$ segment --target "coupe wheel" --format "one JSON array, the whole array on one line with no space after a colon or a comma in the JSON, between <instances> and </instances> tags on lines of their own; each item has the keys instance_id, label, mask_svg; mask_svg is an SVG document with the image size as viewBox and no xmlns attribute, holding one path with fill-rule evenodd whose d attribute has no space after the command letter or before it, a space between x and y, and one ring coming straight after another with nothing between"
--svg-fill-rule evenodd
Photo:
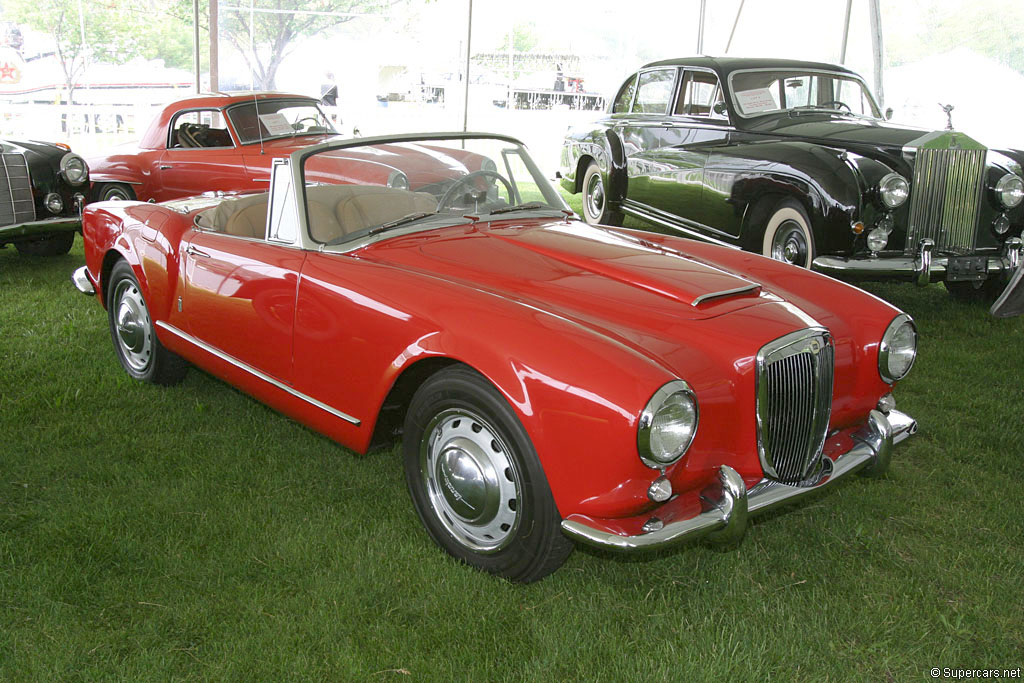
<instances>
[{"instance_id":1,"label":"coupe wheel","mask_svg":"<svg viewBox=\"0 0 1024 683\"><path fill-rule=\"evenodd\" d=\"M126 372L135 379L157 384L170 385L181 381L188 369L185 361L163 347L156 335L149 311L138 282L130 266L122 259L112 269L107 286L107 307L111 337L119 359Z\"/></svg>"},{"instance_id":2,"label":"coupe wheel","mask_svg":"<svg viewBox=\"0 0 1024 683\"><path fill-rule=\"evenodd\" d=\"M521 583L537 580L559 568L574 546L560 531L560 518L542 468L525 430L502 395L479 374L464 366L453 366L429 378L414 395L404 423L403 454L406 481L416 510L431 537L451 555L475 567Z\"/></svg>"},{"instance_id":3,"label":"coupe wheel","mask_svg":"<svg viewBox=\"0 0 1024 683\"><path fill-rule=\"evenodd\" d=\"M763 240L762 254L773 259L801 267L810 268L814 255L813 239L809 226L809 220L803 208L794 200L785 200L777 206L766 224Z\"/></svg>"},{"instance_id":4,"label":"coupe wheel","mask_svg":"<svg viewBox=\"0 0 1024 683\"><path fill-rule=\"evenodd\" d=\"M124 201L135 200L136 196L133 190L129 185L118 183L100 184L95 191L95 201Z\"/></svg>"},{"instance_id":5,"label":"coupe wheel","mask_svg":"<svg viewBox=\"0 0 1024 683\"><path fill-rule=\"evenodd\" d=\"M64 232L29 241L14 243L19 254L29 256L56 256L68 253L74 243L74 232Z\"/></svg>"},{"instance_id":6,"label":"coupe wheel","mask_svg":"<svg viewBox=\"0 0 1024 683\"><path fill-rule=\"evenodd\" d=\"M591 161L588 166L583 179L583 212L585 221L592 225L602 224L611 225L622 225L622 213L610 209L604 178L596 162Z\"/></svg>"}]
</instances>

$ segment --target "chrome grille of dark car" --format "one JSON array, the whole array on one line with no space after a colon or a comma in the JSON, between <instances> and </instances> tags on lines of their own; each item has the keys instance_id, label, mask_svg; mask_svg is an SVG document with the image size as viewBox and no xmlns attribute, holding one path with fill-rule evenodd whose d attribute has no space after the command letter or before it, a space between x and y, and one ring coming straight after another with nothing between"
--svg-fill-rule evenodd
<instances>
[{"instance_id":1,"label":"chrome grille of dark car","mask_svg":"<svg viewBox=\"0 0 1024 683\"><path fill-rule=\"evenodd\" d=\"M820 459L831 412L833 381L834 348L830 335L823 329L810 329L788 335L766 345L757 355L757 407L759 452L766 475L786 483L799 483L811 473Z\"/></svg>"},{"instance_id":2,"label":"chrome grille of dark car","mask_svg":"<svg viewBox=\"0 0 1024 683\"><path fill-rule=\"evenodd\" d=\"M911 192L910 220L906 250L909 255L915 252L921 239L928 238L934 240L936 250L959 254L973 252L981 198L982 182L986 160L986 151L982 149L919 149L916 154Z\"/></svg>"},{"instance_id":3,"label":"chrome grille of dark car","mask_svg":"<svg viewBox=\"0 0 1024 683\"><path fill-rule=\"evenodd\" d=\"M0 155L0 225L8 225L35 220L36 216L34 199L28 167L25 158L22 154L5 153Z\"/></svg>"}]
</instances>

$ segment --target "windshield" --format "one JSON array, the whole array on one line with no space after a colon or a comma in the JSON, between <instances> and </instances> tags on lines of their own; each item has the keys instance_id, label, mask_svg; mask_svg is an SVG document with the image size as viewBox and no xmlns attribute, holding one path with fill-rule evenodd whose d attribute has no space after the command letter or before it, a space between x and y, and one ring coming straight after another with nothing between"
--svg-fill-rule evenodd
<instances>
[{"instance_id":1,"label":"windshield","mask_svg":"<svg viewBox=\"0 0 1024 683\"><path fill-rule=\"evenodd\" d=\"M515 218L524 214L546 215L561 214L567 207L522 146L509 140L484 137L453 137L434 139L402 139L326 149L306 157L303 164L307 213L312 238L319 243L340 244L385 231L415 224L425 227L462 223L479 218Z\"/></svg>"},{"instance_id":2,"label":"windshield","mask_svg":"<svg viewBox=\"0 0 1024 683\"><path fill-rule=\"evenodd\" d=\"M309 135L338 134L324 114L313 101L305 100L299 101L275 99L262 99L235 105L227 110L227 114L242 144L246 144L278 138Z\"/></svg>"},{"instance_id":3,"label":"windshield","mask_svg":"<svg viewBox=\"0 0 1024 683\"><path fill-rule=\"evenodd\" d=\"M729 78L731 92L734 106L741 116L749 117L782 111L826 111L876 119L882 118L874 101L864 84L854 75L835 72L800 70L749 70L733 72Z\"/></svg>"}]
</instances>

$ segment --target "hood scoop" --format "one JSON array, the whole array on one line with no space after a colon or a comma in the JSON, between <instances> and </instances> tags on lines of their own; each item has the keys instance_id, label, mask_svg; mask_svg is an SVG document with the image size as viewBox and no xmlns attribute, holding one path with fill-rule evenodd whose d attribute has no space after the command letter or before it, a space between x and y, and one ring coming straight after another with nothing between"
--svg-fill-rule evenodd
<instances>
[{"instance_id":1,"label":"hood scoop","mask_svg":"<svg viewBox=\"0 0 1024 683\"><path fill-rule=\"evenodd\" d=\"M507 241L538 254L584 271L696 307L706 303L730 297L758 295L761 289L759 284L727 271L627 234L578 223L549 225L542 229L525 231L513 235L492 231L490 237Z\"/></svg>"}]
</instances>

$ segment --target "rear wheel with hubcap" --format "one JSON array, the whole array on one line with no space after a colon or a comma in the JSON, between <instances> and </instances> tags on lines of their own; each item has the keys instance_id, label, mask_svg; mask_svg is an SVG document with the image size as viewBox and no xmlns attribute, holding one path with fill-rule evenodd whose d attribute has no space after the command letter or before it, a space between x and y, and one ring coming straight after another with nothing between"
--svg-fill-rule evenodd
<instances>
[{"instance_id":1,"label":"rear wheel with hubcap","mask_svg":"<svg viewBox=\"0 0 1024 683\"><path fill-rule=\"evenodd\" d=\"M546 576L562 564L574 546L560 531L561 520L536 453L522 425L502 395L478 373L459 364L439 372L425 382L415 394L406 417L403 444L403 458L407 484L416 509L430 536L453 556L477 568L520 582L530 582Z\"/></svg>"},{"instance_id":2,"label":"rear wheel with hubcap","mask_svg":"<svg viewBox=\"0 0 1024 683\"><path fill-rule=\"evenodd\" d=\"M583 212L585 221L589 224L595 225L600 224L618 226L622 224L623 216L621 212L613 211L610 207L604 179L600 169L595 161L590 161L583 178Z\"/></svg>"}]
</instances>

